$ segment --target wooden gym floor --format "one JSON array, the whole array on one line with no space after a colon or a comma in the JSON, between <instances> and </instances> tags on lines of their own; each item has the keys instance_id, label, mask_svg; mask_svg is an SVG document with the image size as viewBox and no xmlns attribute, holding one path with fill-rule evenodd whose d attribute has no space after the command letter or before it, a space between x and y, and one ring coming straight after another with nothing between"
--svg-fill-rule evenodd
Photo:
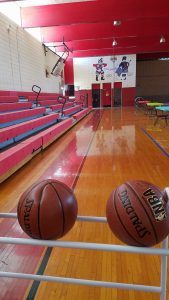
<instances>
[{"instance_id":1,"label":"wooden gym floor","mask_svg":"<svg viewBox=\"0 0 169 300\"><path fill-rule=\"evenodd\" d=\"M1 184L0 195L0 212L15 212L19 197L31 184L40 179L54 178L64 182L73 188L78 202L78 215L93 216L105 216L106 202L112 190L125 181L135 179L145 180L157 185L162 189L169 185L169 170L168 166L169 150L169 128L164 126L162 122L154 126L154 120L139 110L132 107L95 110L49 147L24 166L8 179ZM33 247L32 246L0 245L0 271L34 273L66 277L119 282L160 286L160 257L151 255L118 253L100 251L74 249ZM9 300L31 299L44 300L122 300L154 300L159 299L159 294L124 290L45 282L39 283L21 279L10 279L0 278L0 299ZM114 244L122 244L111 232L107 224L76 221L72 230L61 240ZM15 219L0 219L0 236L19 237L26 237ZM167 299L169 299L169 279L167 285Z\"/></svg>"}]
</instances>

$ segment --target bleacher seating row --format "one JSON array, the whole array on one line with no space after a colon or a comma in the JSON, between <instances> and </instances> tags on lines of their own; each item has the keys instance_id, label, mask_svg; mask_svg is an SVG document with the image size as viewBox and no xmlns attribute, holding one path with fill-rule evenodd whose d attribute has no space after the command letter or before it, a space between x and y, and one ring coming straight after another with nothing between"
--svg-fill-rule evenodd
<instances>
[{"instance_id":1,"label":"bleacher seating row","mask_svg":"<svg viewBox=\"0 0 169 300\"><path fill-rule=\"evenodd\" d=\"M73 118L76 122L83 118L86 114L90 112L91 108L87 108L83 110L82 110L79 112L73 115Z\"/></svg>"},{"instance_id":2,"label":"bleacher seating row","mask_svg":"<svg viewBox=\"0 0 169 300\"><path fill-rule=\"evenodd\" d=\"M17 132L17 128L24 127L26 128L25 124L22 122L26 122L30 120L35 119L34 124L37 123L38 118L41 117L46 114L46 110L45 107L38 107L36 108L27 110L19 111L14 111L6 113L0 115L0 129L5 128L10 126L10 129L8 129L1 130L0 135L0 144L1 142L1 136L6 132L10 133L9 132L9 130L12 131L16 126L16 130ZM65 108L66 109L62 112L62 116L70 116L76 113L81 110L81 105L77 105L72 107L70 107L70 103L66 103ZM56 112L60 112L62 108L62 104L57 104L59 105L53 107L55 108L50 112L53 113L56 117ZM29 124L33 124L33 123L34 122L30 121ZM21 123L20 127L19 125L15 125L19 123ZM1 143L0 145L0 150L1 148ZM51 113L49 112L48 112L49 115ZM58 115L57 115L58 118L60 116ZM54 118L54 115L53 116L52 118Z\"/></svg>"},{"instance_id":3,"label":"bleacher seating row","mask_svg":"<svg viewBox=\"0 0 169 300\"><path fill-rule=\"evenodd\" d=\"M49 107L52 105L58 104L58 101L56 100L39 100L39 98L37 102L38 104L38 105L42 106Z\"/></svg>"},{"instance_id":4,"label":"bleacher seating row","mask_svg":"<svg viewBox=\"0 0 169 300\"><path fill-rule=\"evenodd\" d=\"M58 107L57 106L59 107L57 108L62 108L63 104L62 105L59 101L58 103L58 100L39 100L38 98L37 102L33 102L40 106L48 107L52 108L54 106ZM70 107L76 104L77 103L70 102L66 102L64 106L66 107Z\"/></svg>"},{"instance_id":5,"label":"bleacher seating row","mask_svg":"<svg viewBox=\"0 0 169 300\"><path fill-rule=\"evenodd\" d=\"M38 98L38 100L42 101L45 100L49 100L53 101L57 100L57 96L55 95L51 95L41 96L41 94ZM36 95L32 95L34 96L29 96L27 97L28 101L35 101L36 99Z\"/></svg>"},{"instance_id":6,"label":"bleacher seating row","mask_svg":"<svg viewBox=\"0 0 169 300\"><path fill-rule=\"evenodd\" d=\"M0 96L0 103L9 103L18 102L18 96Z\"/></svg>"},{"instance_id":7,"label":"bleacher seating row","mask_svg":"<svg viewBox=\"0 0 169 300\"><path fill-rule=\"evenodd\" d=\"M39 131L56 123L59 117L59 114L50 114L52 115L43 116L36 119L31 120L14 125L4 128L0 130L0 149L2 149L25 138Z\"/></svg>"},{"instance_id":8,"label":"bleacher seating row","mask_svg":"<svg viewBox=\"0 0 169 300\"><path fill-rule=\"evenodd\" d=\"M81 105L76 105L78 106L71 107L64 110L63 113L64 116L70 116L75 114L75 113L80 111L81 109Z\"/></svg>"},{"instance_id":9,"label":"bleacher seating row","mask_svg":"<svg viewBox=\"0 0 169 300\"><path fill-rule=\"evenodd\" d=\"M41 131L33 136L28 138L23 141L20 141L19 143L0 153L0 182L4 181L7 178L27 162L34 157L34 155L38 153L45 148L59 137L72 126L78 121L88 114L91 110L91 108L87 108L74 114L72 117L55 124L48 128ZM51 115L42 117L42 118L38 118L37 122L40 119L45 121L45 118L52 121L56 120L57 113ZM20 136L24 132L19 132ZM1 137L2 144L4 139ZM18 126L17 124L13 126ZM17 133L14 130L13 132ZM18 129L17 132L18 134Z\"/></svg>"},{"instance_id":10,"label":"bleacher seating row","mask_svg":"<svg viewBox=\"0 0 169 300\"><path fill-rule=\"evenodd\" d=\"M15 111L4 113L0 115L0 128L2 128L10 126L19 123L23 123L21 122L27 121L34 118L37 118L44 115L46 111L45 107L36 107L38 108L23 110L19 111Z\"/></svg>"},{"instance_id":11,"label":"bleacher seating row","mask_svg":"<svg viewBox=\"0 0 169 300\"><path fill-rule=\"evenodd\" d=\"M2 128L0 131L0 149L3 149L10 145L15 143L39 131L54 124L54 123L58 122L59 117L60 117L59 113L54 113L45 116L41 116L36 118L37 119L33 119L6 127ZM64 117L66 116L70 116L79 112L81 108L81 105L69 108L64 111ZM37 108L32 111L34 112L38 110L38 108Z\"/></svg>"},{"instance_id":12,"label":"bleacher seating row","mask_svg":"<svg viewBox=\"0 0 169 300\"><path fill-rule=\"evenodd\" d=\"M0 103L0 112L12 111L24 109L32 108L33 106L33 103L28 101L23 101L25 102L14 102L4 103ZM56 100L38 100L35 104L37 104L39 106L50 107L52 109L58 109L58 110L62 108L63 104L60 103ZM69 102L65 103L64 107L70 107L74 105L76 105L77 104L72 102Z\"/></svg>"},{"instance_id":13,"label":"bleacher seating row","mask_svg":"<svg viewBox=\"0 0 169 300\"><path fill-rule=\"evenodd\" d=\"M0 103L0 110L1 114L3 112L10 111L14 111L23 109L27 109L32 108L32 103L30 102L17 102L13 103Z\"/></svg>"},{"instance_id":14,"label":"bleacher seating row","mask_svg":"<svg viewBox=\"0 0 169 300\"><path fill-rule=\"evenodd\" d=\"M58 103L60 104L51 105L50 108L52 111L60 111L62 109L63 105L63 104ZM64 104L64 108L66 109L67 108L72 107L73 103L72 102L68 102Z\"/></svg>"}]
</instances>

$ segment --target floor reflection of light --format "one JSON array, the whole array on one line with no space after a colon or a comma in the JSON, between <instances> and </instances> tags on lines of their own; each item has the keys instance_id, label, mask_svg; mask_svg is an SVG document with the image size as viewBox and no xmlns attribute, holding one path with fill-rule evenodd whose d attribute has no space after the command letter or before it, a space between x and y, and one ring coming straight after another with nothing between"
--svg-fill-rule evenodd
<instances>
[{"instance_id":1,"label":"floor reflection of light","mask_svg":"<svg viewBox=\"0 0 169 300\"><path fill-rule=\"evenodd\" d=\"M47 179L53 179L53 176L47 176L46 180Z\"/></svg>"},{"instance_id":2,"label":"floor reflection of light","mask_svg":"<svg viewBox=\"0 0 169 300\"><path fill-rule=\"evenodd\" d=\"M146 129L148 131L156 131L157 133L157 131L161 132L163 130L161 128L153 126L147 126Z\"/></svg>"},{"instance_id":3,"label":"floor reflection of light","mask_svg":"<svg viewBox=\"0 0 169 300\"><path fill-rule=\"evenodd\" d=\"M61 167L57 169L55 173L54 171L54 174L56 177L65 176L67 175L62 169Z\"/></svg>"},{"instance_id":4,"label":"floor reflection of light","mask_svg":"<svg viewBox=\"0 0 169 300\"><path fill-rule=\"evenodd\" d=\"M110 129L107 129L102 126L99 128L101 129L96 131L95 136L92 142L92 147L88 153L88 156L105 155L127 155L131 154L135 152L135 126L131 125L124 125L122 126L111 126ZM87 140L87 135L85 131L85 133L79 132L80 133L76 135L77 141L77 155L82 155L82 154L84 150L85 141Z\"/></svg>"}]
</instances>

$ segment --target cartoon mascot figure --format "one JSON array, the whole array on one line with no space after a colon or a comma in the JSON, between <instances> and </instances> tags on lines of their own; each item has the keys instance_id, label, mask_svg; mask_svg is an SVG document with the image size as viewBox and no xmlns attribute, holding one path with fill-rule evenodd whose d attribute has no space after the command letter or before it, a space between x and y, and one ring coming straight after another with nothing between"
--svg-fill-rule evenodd
<instances>
[{"instance_id":1,"label":"cartoon mascot figure","mask_svg":"<svg viewBox=\"0 0 169 300\"><path fill-rule=\"evenodd\" d=\"M122 60L115 72L119 77L122 76L122 80L126 80L126 77L128 73L128 68L131 61L131 59L128 63L127 58L126 56L123 56Z\"/></svg>"},{"instance_id":2,"label":"cartoon mascot figure","mask_svg":"<svg viewBox=\"0 0 169 300\"><path fill-rule=\"evenodd\" d=\"M97 64L93 64L93 65L96 69L96 81L100 80L99 79L99 75L101 78L101 80L105 80L104 76L104 72L103 68L107 66L107 64L103 63L103 58L99 58L101 59L98 59L98 63Z\"/></svg>"}]
</instances>

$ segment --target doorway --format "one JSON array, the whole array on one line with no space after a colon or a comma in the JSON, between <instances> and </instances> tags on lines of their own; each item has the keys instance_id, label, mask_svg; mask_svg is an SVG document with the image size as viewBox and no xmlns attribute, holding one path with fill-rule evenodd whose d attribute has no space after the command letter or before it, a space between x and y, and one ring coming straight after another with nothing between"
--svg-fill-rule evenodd
<instances>
[{"instance_id":1,"label":"doorway","mask_svg":"<svg viewBox=\"0 0 169 300\"><path fill-rule=\"evenodd\" d=\"M103 88L102 97L102 101L103 107L111 107L111 83L103 83Z\"/></svg>"},{"instance_id":2,"label":"doorway","mask_svg":"<svg viewBox=\"0 0 169 300\"><path fill-rule=\"evenodd\" d=\"M92 106L95 108L100 107L100 84L92 84Z\"/></svg>"},{"instance_id":3,"label":"doorway","mask_svg":"<svg viewBox=\"0 0 169 300\"><path fill-rule=\"evenodd\" d=\"M115 82L114 85L114 106L118 107L121 106L122 102L122 83L120 82Z\"/></svg>"}]
</instances>

